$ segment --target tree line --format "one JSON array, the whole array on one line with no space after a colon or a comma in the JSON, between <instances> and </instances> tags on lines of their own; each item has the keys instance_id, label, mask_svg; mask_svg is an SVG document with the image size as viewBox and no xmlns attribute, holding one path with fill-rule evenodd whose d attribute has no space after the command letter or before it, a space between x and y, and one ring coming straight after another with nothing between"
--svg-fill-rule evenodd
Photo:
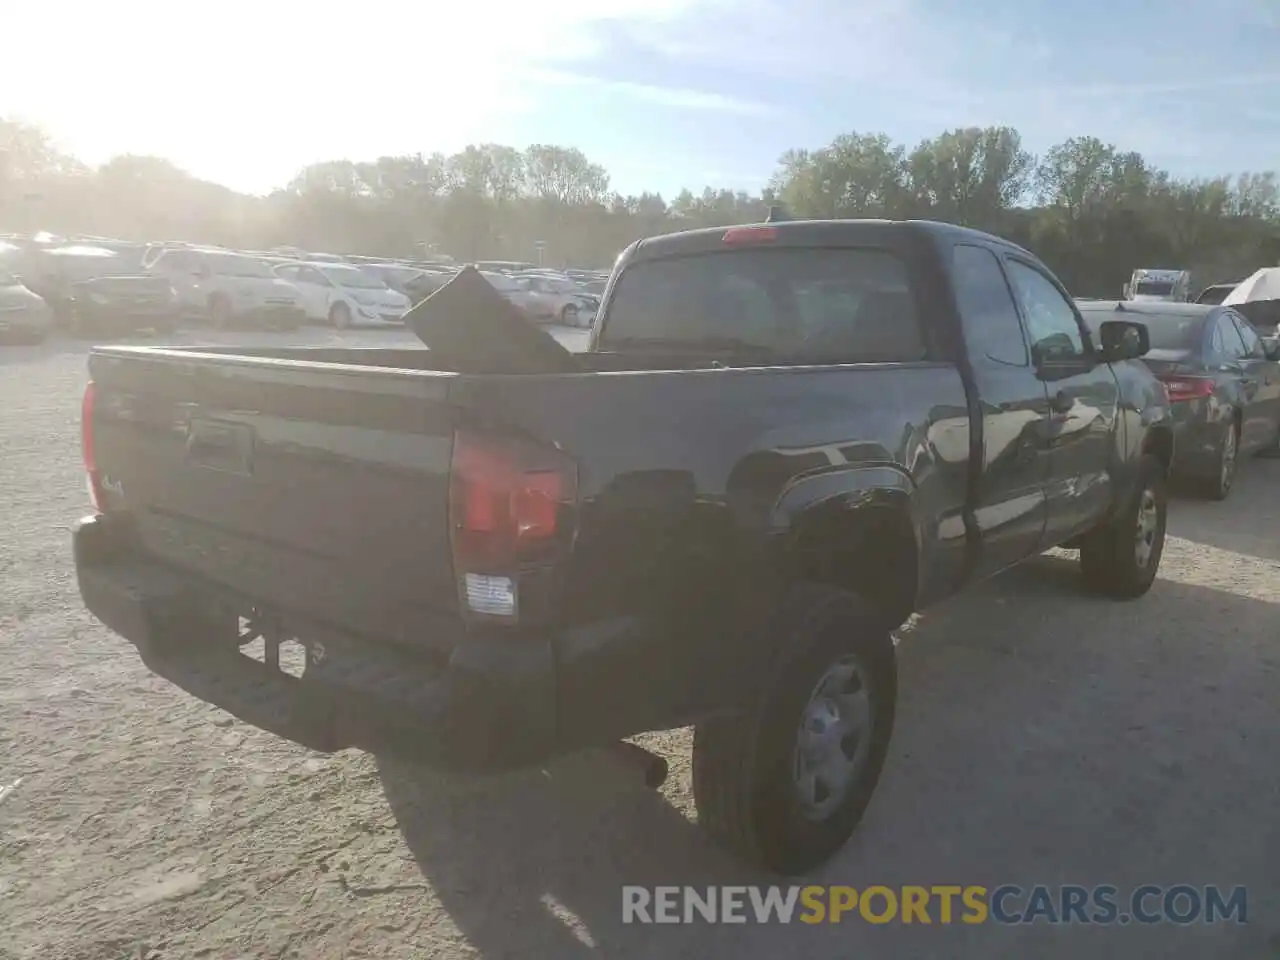
<instances>
[{"instance_id":1,"label":"tree line","mask_svg":"<svg viewBox=\"0 0 1280 960\"><path fill-rule=\"evenodd\" d=\"M189 240L257 250L283 244L335 252L404 257L429 249L469 259L542 259L549 264L607 267L619 251L639 237L678 230L762 220L771 204L783 203L794 217L927 218L968 225L1006 237L1038 253L1079 296L1115 296L1136 266L1189 268L1200 285L1242 277L1259 267L1280 264L1280 182L1271 171L1192 179L1176 178L1136 153L1089 136L1069 138L1037 157L1024 148L1018 131L1008 127L956 128L908 148L885 135L851 132L818 149L794 149L781 156L775 174L759 194L707 187L698 193L624 195L611 188L608 172L577 148L535 143L522 150L499 144L474 144L451 156L440 153L382 157L368 162L336 160L313 164L268 196L249 196L191 176L162 158L124 154L94 168L59 150L43 130L0 118L0 231L70 233L142 240Z\"/></svg>"}]
</instances>

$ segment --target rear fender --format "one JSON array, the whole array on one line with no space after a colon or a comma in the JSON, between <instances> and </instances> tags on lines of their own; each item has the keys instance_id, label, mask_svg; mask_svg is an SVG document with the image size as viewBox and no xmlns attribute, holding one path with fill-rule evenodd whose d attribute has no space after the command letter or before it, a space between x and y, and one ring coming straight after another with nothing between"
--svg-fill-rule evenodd
<instances>
[{"instance_id":1,"label":"rear fender","mask_svg":"<svg viewBox=\"0 0 1280 960\"><path fill-rule=\"evenodd\" d=\"M806 579L820 579L859 592L881 605L895 627L911 615L921 594L921 572L926 562L921 550L927 539L913 481L900 467L887 465L845 467L801 478L787 488L773 509L770 525L786 542L790 573ZM815 569L815 550L836 564L837 574L825 562Z\"/></svg>"},{"instance_id":2,"label":"rear fender","mask_svg":"<svg viewBox=\"0 0 1280 960\"><path fill-rule=\"evenodd\" d=\"M786 487L771 511L770 524L774 531L793 531L799 519L817 506L829 507L836 504L847 510L871 506L891 506L908 511L914 517L915 483L903 468L891 464L869 465L864 463L847 465L800 477ZM919 533L917 529L917 547L919 543Z\"/></svg>"}]
</instances>

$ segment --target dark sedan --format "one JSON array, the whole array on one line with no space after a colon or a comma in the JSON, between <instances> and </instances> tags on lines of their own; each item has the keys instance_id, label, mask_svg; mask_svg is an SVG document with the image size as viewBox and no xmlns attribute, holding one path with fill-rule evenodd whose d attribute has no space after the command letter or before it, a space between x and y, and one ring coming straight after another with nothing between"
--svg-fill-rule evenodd
<instances>
[{"instance_id":1,"label":"dark sedan","mask_svg":"<svg viewBox=\"0 0 1280 960\"><path fill-rule=\"evenodd\" d=\"M146 329L169 333L177 326L178 306L175 293L167 279L146 274L133 257L105 247L89 245L70 245L40 252L32 262L29 272L24 274L25 283L51 306L56 323L74 336L120 335Z\"/></svg>"},{"instance_id":2,"label":"dark sedan","mask_svg":"<svg viewBox=\"0 0 1280 960\"><path fill-rule=\"evenodd\" d=\"M1165 387L1172 405L1176 424L1174 474L1199 486L1214 499L1225 499L1231 490L1240 457L1256 453L1280 454L1280 354L1274 341L1264 341L1250 323L1233 308L1206 304L1158 303L1146 304L1080 301L1077 306L1093 331L1106 319L1131 319L1143 322L1149 330L1151 350L1142 358Z\"/></svg>"},{"instance_id":3,"label":"dark sedan","mask_svg":"<svg viewBox=\"0 0 1280 960\"><path fill-rule=\"evenodd\" d=\"M16 275L7 273L0 264L0 342L8 341L31 344L42 342L52 327L51 310L43 299L28 289Z\"/></svg>"},{"instance_id":4,"label":"dark sedan","mask_svg":"<svg viewBox=\"0 0 1280 960\"><path fill-rule=\"evenodd\" d=\"M405 295L415 304L433 293L447 282L453 276L450 272L428 270L400 263L362 262L357 265L364 272L381 280L393 289Z\"/></svg>"}]
</instances>

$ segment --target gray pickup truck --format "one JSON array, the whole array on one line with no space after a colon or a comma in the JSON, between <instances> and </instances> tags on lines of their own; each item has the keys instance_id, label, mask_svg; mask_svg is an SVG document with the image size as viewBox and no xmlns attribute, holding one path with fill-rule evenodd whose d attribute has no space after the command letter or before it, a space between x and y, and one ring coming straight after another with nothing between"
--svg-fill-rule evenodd
<instances>
[{"instance_id":1,"label":"gray pickup truck","mask_svg":"<svg viewBox=\"0 0 1280 960\"><path fill-rule=\"evenodd\" d=\"M785 875L810 870L844 845L870 801L889 748L898 688L892 632L913 613L1056 545L1078 547L1085 585L1113 598L1137 598L1152 586L1162 555L1172 438L1166 394L1140 361L1149 344L1142 324L1114 319L1091 335L1066 290L1032 254L989 234L928 222L786 221L681 233L638 241L615 264L586 353L571 354L526 322L470 268L406 315L429 349L96 347L83 412L85 464L96 510L73 533L80 592L90 612L133 644L151 670L247 721L318 750L392 751L455 770L492 771L540 763L570 751L612 745L638 733L694 724L693 785L700 821L739 853ZM301 673L282 668L281 644L307 650ZM243 653L262 637L261 660Z\"/></svg>"}]
</instances>

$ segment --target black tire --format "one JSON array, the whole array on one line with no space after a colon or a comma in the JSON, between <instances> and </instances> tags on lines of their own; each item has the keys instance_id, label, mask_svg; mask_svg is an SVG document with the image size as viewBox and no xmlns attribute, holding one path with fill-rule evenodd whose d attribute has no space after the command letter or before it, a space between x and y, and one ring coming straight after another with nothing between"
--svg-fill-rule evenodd
<instances>
[{"instance_id":1,"label":"black tire","mask_svg":"<svg viewBox=\"0 0 1280 960\"><path fill-rule=\"evenodd\" d=\"M91 332L81 310L76 305L71 305L66 309L65 320L65 329L68 336L74 339L83 339L89 337Z\"/></svg>"},{"instance_id":2,"label":"black tire","mask_svg":"<svg viewBox=\"0 0 1280 960\"><path fill-rule=\"evenodd\" d=\"M209 318L212 326L219 330L225 330L231 328L232 310L230 302L224 295L216 294L209 302Z\"/></svg>"},{"instance_id":3,"label":"black tire","mask_svg":"<svg viewBox=\"0 0 1280 960\"><path fill-rule=\"evenodd\" d=\"M1080 548L1081 570L1086 583L1094 591L1117 600L1137 599L1149 591L1157 575L1164 545L1167 521L1168 485L1165 466L1153 455L1145 455L1139 466L1139 475L1133 491L1111 519L1082 538ZM1154 509L1154 522L1144 559L1138 544L1140 518L1145 511Z\"/></svg>"},{"instance_id":4,"label":"black tire","mask_svg":"<svg viewBox=\"0 0 1280 960\"><path fill-rule=\"evenodd\" d=\"M560 323L565 326L574 327L578 326L579 311L576 305L572 304L567 304L562 308L559 319Z\"/></svg>"},{"instance_id":5,"label":"black tire","mask_svg":"<svg viewBox=\"0 0 1280 960\"><path fill-rule=\"evenodd\" d=\"M1204 482L1204 494L1214 501L1223 501L1228 498L1233 487L1239 467L1239 446L1240 432L1239 425L1233 420L1224 425L1218 444L1218 454L1215 464L1215 475Z\"/></svg>"},{"instance_id":6,"label":"black tire","mask_svg":"<svg viewBox=\"0 0 1280 960\"><path fill-rule=\"evenodd\" d=\"M866 600L846 591L819 585L802 585L792 589L776 621L775 636L785 657L759 703L749 712L705 721L695 728L693 751L693 787L699 825L743 858L784 876L803 874L828 860L844 846L860 821L880 778L893 728L897 691L896 659L892 637L883 617ZM852 658L866 702L864 717L870 726L857 738L848 789L828 800L834 805L823 815L807 815L797 784L801 721L821 679L842 660ZM841 734L836 749L847 759L852 734Z\"/></svg>"},{"instance_id":7,"label":"black tire","mask_svg":"<svg viewBox=\"0 0 1280 960\"><path fill-rule=\"evenodd\" d=\"M350 309L345 303L340 302L332 305L329 315L329 320L332 326L340 330L350 329L352 320Z\"/></svg>"}]
</instances>

